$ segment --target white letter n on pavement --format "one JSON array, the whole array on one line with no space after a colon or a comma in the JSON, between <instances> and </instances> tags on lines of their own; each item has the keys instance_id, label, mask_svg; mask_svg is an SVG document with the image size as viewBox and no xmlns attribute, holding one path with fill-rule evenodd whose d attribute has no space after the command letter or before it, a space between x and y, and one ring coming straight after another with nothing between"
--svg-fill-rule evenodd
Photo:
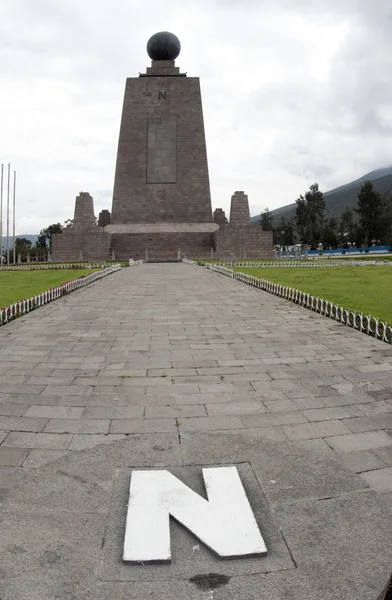
<instances>
[{"instance_id":1,"label":"white letter n on pavement","mask_svg":"<svg viewBox=\"0 0 392 600\"><path fill-rule=\"evenodd\" d=\"M167 470L156 470L136 471L132 472L124 544L123 561L135 563L148 562L171 562L170 529L170 515L185 527L207 546L222 558L251 556L265 554L267 550L238 473L236 467L223 467L202 469L207 493L208 501L192 490Z\"/></svg>"}]
</instances>

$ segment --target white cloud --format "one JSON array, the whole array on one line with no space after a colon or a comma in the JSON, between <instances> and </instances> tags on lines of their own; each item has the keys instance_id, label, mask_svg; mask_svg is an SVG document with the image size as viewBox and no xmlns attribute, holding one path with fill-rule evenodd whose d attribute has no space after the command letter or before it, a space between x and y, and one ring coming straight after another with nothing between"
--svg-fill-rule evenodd
<instances>
[{"instance_id":1,"label":"white cloud","mask_svg":"<svg viewBox=\"0 0 392 600\"><path fill-rule=\"evenodd\" d=\"M237 188L248 192L253 214L291 202L316 179L324 191L391 162L392 106L392 48L390 0L377 0L377 6L365 0L204 0L172 0L170 4L152 0L145 5L135 0L66 0L17 0L0 4L0 162L11 162L18 173L18 214L17 233L33 233L55 221L62 221L72 216L75 195L86 190L94 196L96 211L110 207L125 78L144 71L149 62L144 46L151 34L162 29L174 31L182 41L182 51L177 63L184 72L201 78L213 205L228 210L231 195Z\"/></svg>"}]
</instances>

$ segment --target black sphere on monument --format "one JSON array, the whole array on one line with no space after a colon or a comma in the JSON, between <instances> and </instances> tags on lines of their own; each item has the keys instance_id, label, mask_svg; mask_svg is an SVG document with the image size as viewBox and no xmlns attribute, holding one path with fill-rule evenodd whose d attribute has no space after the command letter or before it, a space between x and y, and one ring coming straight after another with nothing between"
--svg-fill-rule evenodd
<instances>
[{"instance_id":1,"label":"black sphere on monument","mask_svg":"<svg viewBox=\"0 0 392 600\"><path fill-rule=\"evenodd\" d=\"M152 60L157 61L175 60L179 56L181 49L181 45L177 36L169 32L158 32L150 38L147 44L147 53Z\"/></svg>"}]
</instances>

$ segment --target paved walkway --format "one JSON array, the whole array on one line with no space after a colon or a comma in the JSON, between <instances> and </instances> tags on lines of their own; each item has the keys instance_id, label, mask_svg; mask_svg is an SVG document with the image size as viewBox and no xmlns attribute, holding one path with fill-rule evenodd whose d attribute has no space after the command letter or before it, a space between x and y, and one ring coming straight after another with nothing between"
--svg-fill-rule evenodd
<instances>
[{"instance_id":1,"label":"paved walkway","mask_svg":"<svg viewBox=\"0 0 392 600\"><path fill-rule=\"evenodd\" d=\"M374 340L278 298L203 269L190 266L156 264L124 270L0 329L1 364L0 369L0 465L35 468L68 452L114 441L133 433L251 429L267 439L296 441L304 447L336 457L341 463L357 472L380 492L392 492L392 347Z\"/></svg>"},{"instance_id":2,"label":"paved walkway","mask_svg":"<svg viewBox=\"0 0 392 600\"><path fill-rule=\"evenodd\" d=\"M272 505L290 493L307 499L356 492L350 501L359 503L368 484L392 506L392 347L273 296L204 269L184 264L155 264L125 269L0 329L0 502L5 492L4 507L14 516L22 507L29 515L45 506L49 513L74 510L100 514L110 509L97 501L89 508L95 493L92 487L74 490L71 485L98 484L101 494L107 494L116 465L180 465L246 461L251 447L253 468L264 469L263 490ZM75 592L69 566L59 592L59 571L44 587L41 570L48 542L38 532L53 525L25 522L30 536L42 547L35 581L32 566L26 572L23 543L9 542L11 579L2 600L91 598L87 593ZM117 590L116 598L160 598L161 589L154 584L151 594L145 586L141 593L127 584ZM115 566L100 579L123 582L135 571L119 571L120 558L116 554ZM325 556L335 555L336 544L342 548L356 527L344 532L345 521L365 508L350 509L342 521L343 536ZM286 549L278 588L268 598L281 598L290 556ZM73 531L72 544L78 536L79 513L64 528L64 536ZM94 599L111 599L112 585L94 588ZM322 576L312 569L304 580L289 579L296 587ZM188 588L177 587L169 598L192 597ZM214 594L214 598L239 598L240 589ZM109 546L120 552L123 524ZM28 534L17 532L19 517L15 519L9 539ZM367 540L384 526L378 521L365 536ZM376 545L365 550L368 557L384 551ZM290 598L320 597L307 590ZM47 484L51 490L60 485L61 493L42 492ZM360 597L350 587L344 599ZM53 572L52 553L44 567ZM101 532L93 540L101 552ZM84 537L79 550L89 557L90 547L83 549ZM344 552L361 544L358 537ZM209 591L195 597L212 599ZM246 592L243 600L260 597ZM335 463L361 475L355 477ZM357 571L351 579L361 586ZM369 507L360 522L368 522ZM20 571L13 562L20 554ZM102 514L94 527L103 527ZM243 478L251 477L243 464ZM323 599L335 598L324 590ZM68 474L67 485L58 479ZM275 475L284 470L280 483ZM80 556L75 570L82 569Z\"/></svg>"}]
</instances>

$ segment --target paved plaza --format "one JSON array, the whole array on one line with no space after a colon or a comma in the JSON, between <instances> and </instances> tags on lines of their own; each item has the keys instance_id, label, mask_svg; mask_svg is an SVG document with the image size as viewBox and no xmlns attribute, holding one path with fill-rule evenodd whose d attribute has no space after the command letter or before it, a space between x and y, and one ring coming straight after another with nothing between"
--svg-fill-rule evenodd
<instances>
[{"instance_id":1,"label":"paved plaza","mask_svg":"<svg viewBox=\"0 0 392 600\"><path fill-rule=\"evenodd\" d=\"M125 269L0 328L0 502L3 533L0 551L4 562L0 564L1 600L190 598L202 600L304 598L312 599L379 599L392 559L390 546L392 493L392 347L286 301L200 267L183 264L150 264ZM198 467L226 464L236 464L263 530L269 551L268 557L226 561L213 558L175 523L172 540L173 564L156 566L122 565L121 556L127 491L132 467L169 467L197 491ZM313 530L306 528L313 518L324 525L316 536L326 565L312 565ZM338 569L344 555L348 572L343 583L332 581L329 568ZM177 543L183 550L183 559L175 553Z\"/></svg>"}]
</instances>

